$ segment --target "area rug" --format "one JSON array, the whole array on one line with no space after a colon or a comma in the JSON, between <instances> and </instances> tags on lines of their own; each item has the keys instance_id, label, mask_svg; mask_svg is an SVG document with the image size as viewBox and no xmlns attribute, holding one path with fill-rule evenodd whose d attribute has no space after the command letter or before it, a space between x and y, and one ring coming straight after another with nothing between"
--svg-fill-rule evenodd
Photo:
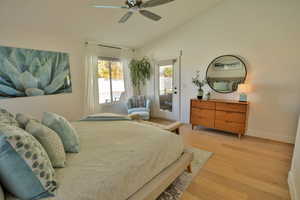
<instances>
[{"instance_id":1,"label":"area rug","mask_svg":"<svg viewBox=\"0 0 300 200\"><path fill-rule=\"evenodd\" d=\"M206 151L194 148L189 148L189 152L190 151L194 153L194 159L192 163L192 173L185 172L174 181L157 199L158 200L180 200L184 192L188 187L191 183L193 179L198 174L200 170L209 159L212 155L213 153Z\"/></svg>"}]
</instances>

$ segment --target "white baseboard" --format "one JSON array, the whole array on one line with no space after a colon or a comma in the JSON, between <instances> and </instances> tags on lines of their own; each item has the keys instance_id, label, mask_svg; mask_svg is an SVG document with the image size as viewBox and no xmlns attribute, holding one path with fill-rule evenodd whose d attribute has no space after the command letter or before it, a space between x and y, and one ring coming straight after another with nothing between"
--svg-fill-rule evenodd
<instances>
[{"instance_id":1,"label":"white baseboard","mask_svg":"<svg viewBox=\"0 0 300 200\"><path fill-rule=\"evenodd\" d=\"M288 177L288 182L291 198L291 200L299 200L298 196L297 195L297 190L295 184L293 173L293 171L290 171Z\"/></svg>"},{"instance_id":2,"label":"white baseboard","mask_svg":"<svg viewBox=\"0 0 300 200\"><path fill-rule=\"evenodd\" d=\"M246 134L246 135L251 136L262 138L278 141L288 143L294 144L295 142L295 137L293 136L289 136L284 133L280 134L272 132L262 131L250 129L249 128Z\"/></svg>"}]
</instances>

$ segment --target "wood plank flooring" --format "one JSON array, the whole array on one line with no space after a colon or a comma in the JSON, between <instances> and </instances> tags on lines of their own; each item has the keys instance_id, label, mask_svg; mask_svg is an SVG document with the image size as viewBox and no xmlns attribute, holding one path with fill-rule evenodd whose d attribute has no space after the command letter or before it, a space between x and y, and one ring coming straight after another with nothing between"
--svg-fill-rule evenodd
<instances>
[{"instance_id":1,"label":"wood plank flooring","mask_svg":"<svg viewBox=\"0 0 300 200\"><path fill-rule=\"evenodd\" d=\"M180 130L186 144L198 148L213 152L213 156L202 169L184 194L182 200L289 200L290 198L287 181L288 172L290 168L293 149L293 145L253 137L245 136L240 140L234 135L226 133L204 129L192 130L189 125L185 125ZM156 122L167 123L166 121L155 120Z\"/></svg>"}]
</instances>

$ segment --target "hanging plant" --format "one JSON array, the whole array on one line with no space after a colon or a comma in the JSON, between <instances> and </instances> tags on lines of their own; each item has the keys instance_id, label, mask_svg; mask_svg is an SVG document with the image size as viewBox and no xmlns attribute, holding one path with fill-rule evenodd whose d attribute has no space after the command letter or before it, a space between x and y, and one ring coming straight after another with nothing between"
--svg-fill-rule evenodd
<instances>
[{"instance_id":1,"label":"hanging plant","mask_svg":"<svg viewBox=\"0 0 300 200\"><path fill-rule=\"evenodd\" d=\"M130 70L131 77L132 83L135 89L137 90L139 96L141 93L141 86L143 86L147 83L145 82L150 79L151 73L151 66L150 62L148 58L145 57L140 60L134 59L131 61L129 66Z\"/></svg>"}]
</instances>

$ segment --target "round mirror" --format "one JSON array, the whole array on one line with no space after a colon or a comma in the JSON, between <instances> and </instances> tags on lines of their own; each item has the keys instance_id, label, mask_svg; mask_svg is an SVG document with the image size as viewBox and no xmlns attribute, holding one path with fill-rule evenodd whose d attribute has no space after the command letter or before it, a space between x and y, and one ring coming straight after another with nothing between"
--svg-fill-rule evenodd
<instances>
[{"instance_id":1,"label":"round mirror","mask_svg":"<svg viewBox=\"0 0 300 200\"><path fill-rule=\"evenodd\" d=\"M244 83L245 79L246 79L247 71L245 63L239 58L235 56L231 55L225 55L219 57L215 59L209 64L206 75L206 79L209 86L215 91L219 93L231 93L237 91L238 87L238 85Z\"/></svg>"}]
</instances>

